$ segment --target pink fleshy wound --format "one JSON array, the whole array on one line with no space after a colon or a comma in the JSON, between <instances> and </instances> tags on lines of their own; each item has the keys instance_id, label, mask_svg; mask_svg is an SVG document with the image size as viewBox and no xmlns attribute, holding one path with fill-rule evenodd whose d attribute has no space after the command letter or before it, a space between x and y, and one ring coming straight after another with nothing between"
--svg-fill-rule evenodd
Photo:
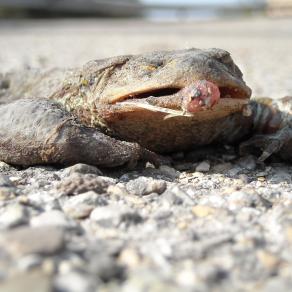
<instances>
[{"instance_id":1,"label":"pink fleshy wound","mask_svg":"<svg viewBox=\"0 0 292 292\"><path fill-rule=\"evenodd\" d=\"M190 98L187 104L187 108L186 108L188 112L193 113L205 110L210 109L216 104L217 104L220 98L220 91L217 85L209 81L205 80L198 80L200 81L196 81L192 84L192 88L194 88L193 93L196 88L201 94L199 96L192 99L192 95L190 95Z\"/></svg>"}]
</instances>

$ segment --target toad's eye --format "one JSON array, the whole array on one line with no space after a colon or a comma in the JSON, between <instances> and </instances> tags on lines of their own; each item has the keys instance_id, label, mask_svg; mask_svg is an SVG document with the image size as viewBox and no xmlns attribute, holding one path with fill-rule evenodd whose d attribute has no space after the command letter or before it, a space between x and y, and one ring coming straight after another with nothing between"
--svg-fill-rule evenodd
<instances>
[{"instance_id":1,"label":"toad's eye","mask_svg":"<svg viewBox=\"0 0 292 292\"><path fill-rule=\"evenodd\" d=\"M202 94L201 90L196 88L192 93L191 98L193 100L201 96Z\"/></svg>"}]
</instances>

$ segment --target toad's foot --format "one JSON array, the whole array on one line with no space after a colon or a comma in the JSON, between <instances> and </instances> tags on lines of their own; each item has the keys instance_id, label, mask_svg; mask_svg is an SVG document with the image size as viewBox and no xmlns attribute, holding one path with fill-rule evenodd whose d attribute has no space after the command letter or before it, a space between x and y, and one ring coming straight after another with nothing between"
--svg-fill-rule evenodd
<instances>
[{"instance_id":1,"label":"toad's foot","mask_svg":"<svg viewBox=\"0 0 292 292\"><path fill-rule=\"evenodd\" d=\"M240 144L240 149L239 147L240 154L244 154L249 152L253 152L252 150L256 149L260 149L262 152L258 159L259 162L263 162L273 154L276 154L286 160L292 161L292 129L289 125L285 127L272 134L260 135L255 135L250 139Z\"/></svg>"},{"instance_id":2,"label":"toad's foot","mask_svg":"<svg viewBox=\"0 0 292 292\"><path fill-rule=\"evenodd\" d=\"M46 99L39 100L23 99L0 107L1 124L0 125L0 160L15 165L53 164L68 165L80 162L105 167L112 167L127 164L133 167L139 159L150 161L157 166L160 161L159 157L154 153L143 148L136 143L131 143L118 140L110 137L92 128L85 127L75 120L73 116L63 109L56 103Z\"/></svg>"}]
</instances>

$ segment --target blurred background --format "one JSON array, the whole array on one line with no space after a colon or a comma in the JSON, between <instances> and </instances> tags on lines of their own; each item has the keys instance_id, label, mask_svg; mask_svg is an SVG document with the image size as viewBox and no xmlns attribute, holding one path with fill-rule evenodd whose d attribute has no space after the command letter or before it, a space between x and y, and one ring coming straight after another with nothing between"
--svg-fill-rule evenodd
<instances>
[{"instance_id":1,"label":"blurred background","mask_svg":"<svg viewBox=\"0 0 292 292\"><path fill-rule=\"evenodd\" d=\"M38 67L46 69L54 67L72 67L79 66L91 59L96 59L108 57L115 55L141 53L154 50L168 50L195 47L201 48L218 47L228 50L242 70L246 81L253 89L255 95L279 96L292 94L292 17L292 0L157 0L0 0L0 73L18 70L27 67Z\"/></svg>"},{"instance_id":2,"label":"blurred background","mask_svg":"<svg viewBox=\"0 0 292 292\"><path fill-rule=\"evenodd\" d=\"M1 15L4 17L19 16L36 17L73 16L123 17L143 17L155 20L208 19L232 15L262 13L266 11L270 14L280 15L291 14L292 4L291 0L196 0L103 0L0 0ZM291 9L288 14L287 8Z\"/></svg>"}]
</instances>

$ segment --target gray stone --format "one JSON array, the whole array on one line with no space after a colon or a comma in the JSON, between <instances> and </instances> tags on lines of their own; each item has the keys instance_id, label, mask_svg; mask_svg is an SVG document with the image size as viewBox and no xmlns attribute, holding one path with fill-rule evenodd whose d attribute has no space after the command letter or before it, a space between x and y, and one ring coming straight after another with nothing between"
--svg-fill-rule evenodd
<instances>
[{"instance_id":1,"label":"gray stone","mask_svg":"<svg viewBox=\"0 0 292 292\"><path fill-rule=\"evenodd\" d=\"M270 182L273 183L278 183L285 182L290 183L292 182L291 173L290 173L282 170L278 170L277 172L270 177Z\"/></svg>"},{"instance_id":2,"label":"gray stone","mask_svg":"<svg viewBox=\"0 0 292 292\"><path fill-rule=\"evenodd\" d=\"M107 177L103 177L92 174L86 174L74 173L68 177L65 178L60 182L56 185L56 190L63 195L75 195L83 193L90 191L94 191L97 193L105 193L109 185L115 184L116 180Z\"/></svg>"},{"instance_id":3,"label":"gray stone","mask_svg":"<svg viewBox=\"0 0 292 292\"><path fill-rule=\"evenodd\" d=\"M244 207L260 207L269 208L273 205L269 201L259 196L258 194L254 193L247 193L242 191L238 191L230 194L225 197L228 205L229 210L238 210Z\"/></svg>"},{"instance_id":4,"label":"gray stone","mask_svg":"<svg viewBox=\"0 0 292 292\"><path fill-rule=\"evenodd\" d=\"M174 213L170 210L166 210L160 209L162 210L157 211L153 216L154 219L159 221L160 220L165 220L172 216L173 214Z\"/></svg>"},{"instance_id":5,"label":"gray stone","mask_svg":"<svg viewBox=\"0 0 292 292\"><path fill-rule=\"evenodd\" d=\"M96 208L91 212L90 217L91 220L96 222L100 225L104 227L110 227L117 226L122 223L126 225L142 223L143 219L137 212L131 210L129 207L125 206L113 205L108 205L110 206L98 207Z\"/></svg>"},{"instance_id":6,"label":"gray stone","mask_svg":"<svg viewBox=\"0 0 292 292\"><path fill-rule=\"evenodd\" d=\"M103 174L102 173L98 168L94 166L81 163L79 163L69 167L68 166L65 170L64 168L63 174L68 176L74 173L87 174L94 174L99 176Z\"/></svg>"},{"instance_id":7,"label":"gray stone","mask_svg":"<svg viewBox=\"0 0 292 292\"><path fill-rule=\"evenodd\" d=\"M27 204L30 205L31 205L37 208L47 210L45 211L57 209L58 211L61 207L60 206L59 200L52 194L46 191L34 191L34 192L26 196ZM19 198L22 199L24 198Z\"/></svg>"},{"instance_id":8,"label":"gray stone","mask_svg":"<svg viewBox=\"0 0 292 292\"><path fill-rule=\"evenodd\" d=\"M230 194L225 197L228 204L228 208L231 210L237 210L242 208L243 207L247 207L251 206L254 200L254 195L249 194L241 191L237 191Z\"/></svg>"},{"instance_id":9,"label":"gray stone","mask_svg":"<svg viewBox=\"0 0 292 292\"><path fill-rule=\"evenodd\" d=\"M226 163L221 163L214 165L214 167L212 169L214 173L225 173L231 169L232 168L232 164L228 162L224 162Z\"/></svg>"},{"instance_id":10,"label":"gray stone","mask_svg":"<svg viewBox=\"0 0 292 292\"><path fill-rule=\"evenodd\" d=\"M70 197L69 199L65 201L64 206L64 207L71 206L77 206L83 204L95 206L96 205L105 205L106 203L105 199L102 197L97 193L93 191L89 191L75 196Z\"/></svg>"},{"instance_id":11,"label":"gray stone","mask_svg":"<svg viewBox=\"0 0 292 292\"><path fill-rule=\"evenodd\" d=\"M192 206L194 204L194 200L183 190L178 186L174 186L163 193L163 199L167 201L170 205L182 205L180 204L188 205Z\"/></svg>"},{"instance_id":12,"label":"gray stone","mask_svg":"<svg viewBox=\"0 0 292 292\"><path fill-rule=\"evenodd\" d=\"M138 212L134 211L128 211L130 212L126 212L122 214L121 213L120 219L120 223L124 224L126 226L138 224L143 222L144 220L144 219Z\"/></svg>"},{"instance_id":13,"label":"gray stone","mask_svg":"<svg viewBox=\"0 0 292 292\"><path fill-rule=\"evenodd\" d=\"M238 163L240 167L244 168L248 170L255 170L257 166L255 157L251 155L247 155L249 156L245 156L239 159Z\"/></svg>"},{"instance_id":14,"label":"gray stone","mask_svg":"<svg viewBox=\"0 0 292 292\"><path fill-rule=\"evenodd\" d=\"M209 161L204 161L200 163L199 162L199 166L198 164L195 170L198 172L208 172L210 169L210 165Z\"/></svg>"},{"instance_id":15,"label":"gray stone","mask_svg":"<svg viewBox=\"0 0 292 292\"><path fill-rule=\"evenodd\" d=\"M161 180L157 180L152 178L144 177L139 177L139 178L131 180L126 184L126 188L128 192L134 195L141 196L143 196L148 195L152 193L156 193L160 194L164 192L167 186L165 181Z\"/></svg>"},{"instance_id":16,"label":"gray stone","mask_svg":"<svg viewBox=\"0 0 292 292\"><path fill-rule=\"evenodd\" d=\"M8 176L4 175L5 174L0 174L0 200L9 200L15 198L20 192L15 186Z\"/></svg>"},{"instance_id":17,"label":"gray stone","mask_svg":"<svg viewBox=\"0 0 292 292\"><path fill-rule=\"evenodd\" d=\"M117 225L119 223L121 214L121 208L118 206L111 205L111 206L98 207L93 210L90 215L90 218L91 220L96 222L105 227L109 227L115 225Z\"/></svg>"},{"instance_id":18,"label":"gray stone","mask_svg":"<svg viewBox=\"0 0 292 292\"><path fill-rule=\"evenodd\" d=\"M119 264L117 262L114 258L105 254L93 254L89 260L89 264L88 267L91 273L97 277L103 282L109 283L107 282L111 281L119 281L124 280L125 276L125 268Z\"/></svg>"},{"instance_id":19,"label":"gray stone","mask_svg":"<svg viewBox=\"0 0 292 292\"><path fill-rule=\"evenodd\" d=\"M76 205L72 206L72 205L65 206L63 209L65 213L65 214L74 219L83 219L88 218L94 208L94 206L86 204L81 204L77 206Z\"/></svg>"},{"instance_id":20,"label":"gray stone","mask_svg":"<svg viewBox=\"0 0 292 292\"><path fill-rule=\"evenodd\" d=\"M97 206L100 206L107 205L107 200L103 197L93 191L89 191L89 192L84 193L71 197L63 203L63 209L66 214L71 217L75 219L80 219L87 218L90 214L93 209Z\"/></svg>"},{"instance_id":21,"label":"gray stone","mask_svg":"<svg viewBox=\"0 0 292 292\"><path fill-rule=\"evenodd\" d=\"M31 254L53 254L59 251L63 248L64 244L64 231L60 228L55 227L51 226L44 226L40 227L21 227L2 233L0 237L0 245L3 249L7 251L13 256L21 256Z\"/></svg>"},{"instance_id":22,"label":"gray stone","mask_svg":"<svg viewBox=\"0 0 292 292\"><path fill-rule=\"evenodd\" d=\"M228 170L227 174L233 177L234 176L238 175L238 172L239 174L242 170L242 168L238 166L237 166L235 167L234 167L229 170Z\"/></svg>"},{"instance_id":23,"label":"gray stone","mask_svg":"<svg viewBox=\"0 0 292 292\"><path fill-rule=\"evenodd\" d=\"M166 165L163 165L159 167L159 169L161 172L163 174L168 177L172 179L175 179L179 177L180 176L180 172L175 169L171 167Z\"/></svg>"},{"instance_id":24,"label":"gray stone","mask_svg":"<svg viewBox=\"0 0 292 292\"><path fill-rule=\"evenodd\" d=\"M5 174L0 174L0 187L14 187L14 185L8 176L4 175Z\"/></svg>"},{"instance_id":25,"label":"gray stone","mask_svg":"<svg viewBox=\"0 0 292 292\"><path fill-rule=\"evenodd\" d=\"M115 198L124 198L128 196L129 196L129 194L123 185L122 186L120 182L119 184L115 185L112 185L108 187L107 192L112 199Z\"/></svg>"},{"instance_id":26,"label":"gray stone","mask_svg":"<svg viewBox=\"0 0 292 292\"><path fill-rule=\"evenodd\" d=\"M14 205L9 205L5 208L3 213L0 216L0 228L8 228L12 227L28 222L28 213L26 207L23 206L19 204L12 204Z\"/></svg>"},{"instance_id":27,"label":"gray stone","mask_svg":"<svg viewBox=\"0 0 292 292\"><path fill-rule=\"evenodd\" d=\"M56 226L68 228L76 227L76 223L68 218L66 216L62 211L58 210L51 210L42 213L32 218L30 222L32 227L52 226Z\"/></svg>"},{"instance_id":28,"label":"gray stone","mask_svg":"<svg viewBox=\"0 0 292 292\"><path fill-rule=\"evenodd\" d=\"M73 271L68 273L59 275L55 278L54 283L54 287L57 291L68 292L90 292L95 291L95 284L94 280L87 275Z\"/></svg>"},{"instance_id":29,"label":"gray stone","mask_svg":"<svg viewBox=\"0 0 292 292\"><path fill-rule=\"evenodd\" d=\"M18 259L17 262L17 268L22 271L28 271L33 269L38 268L42 265L43 261L43 256L36 254L29 254Z\"/></svg>"}]
</instances>

